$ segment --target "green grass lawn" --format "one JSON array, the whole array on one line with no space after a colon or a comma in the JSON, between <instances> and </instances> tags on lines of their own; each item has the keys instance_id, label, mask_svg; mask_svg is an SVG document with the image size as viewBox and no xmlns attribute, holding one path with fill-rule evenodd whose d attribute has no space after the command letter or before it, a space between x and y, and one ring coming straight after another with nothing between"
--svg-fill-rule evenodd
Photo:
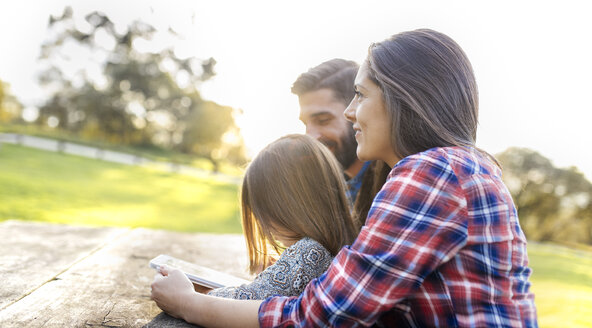
<instances>
[{"instance_id":1,"label":"green grass lawn","mask_svg":"<svg viewBox=\"0 0 592 328\"><path fill-rule=\"evenodd\" d=\"M184 231L223 232L240 233L237 186L219 182L209 178L198 178L136 167L109 163L96 160L4 144L0 149L0 220L13 219L96 225L144 227ZM529 247L530 264L533 269L532 286L538 311L540 327L592 327L592 251L576 250L552 244L542 244L530 242Z\"/></svg>"},{"instance_id":2,"label":"green grass lawn","mask_svg":"<svg viewBox=\"0 0 592 328\"><path fill-rule=\"evenodd\" d=\"M584 250L577 250L553 244L542 244L530 242L528 248L530 264L533 270L532 281L532 290L535 294L535 303L537 307L540 328L571 327L592 327L592 252Z\"/></svg>"},{"instance_id":3,"label":"green grass lawn","mask_svg":"<svg viewBox=\"0 0 592 328\"><path fill-rule=\"evenodd\" d=\"M0 220L15 219L91 225L145 227L184 231L222 232L241 233L238 205L237 185L219 182L212 178L199 178L154 170L146 168L123 165L7 144L3 144L0 150Z\"/></svg>"}]
</instances>

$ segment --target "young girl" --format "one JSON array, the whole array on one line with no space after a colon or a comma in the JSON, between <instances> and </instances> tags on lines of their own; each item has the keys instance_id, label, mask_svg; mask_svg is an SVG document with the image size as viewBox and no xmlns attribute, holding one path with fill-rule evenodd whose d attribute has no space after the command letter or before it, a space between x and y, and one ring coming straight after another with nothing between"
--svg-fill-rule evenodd
<instances>
[{"instance_id":1,"label":"young girl","mask_svg":"<svg viewBox=\"0 0 592 328\"><path fill-rule=\"evenodd\" d=\"M251 284L234 287L227 287L211 290L208 295L239 299L252 299L261 300L274 295L296 296L300 294L309 281L323 274L341 247L352 242L357 234L348 206L342 170L334 157L327 148L312 138L304 135L288 135L277 140L263 149L249 165L243 180L241 193L242 221L250 262L251 273L264 269ZM269 266L270 247L278 252L283 248L287 247L275 263Z\"/></svg>"},{"instance_id":2,"label":"young girl","mask_svg":"<svg viewBox=\"0 0 592 328\"><path fill-rule=\"evenodd\" d=\"M478 117L478 92L472 68L465 54L454 40L436 31L424 29L400 33L370 47L367 59L360 68L355 83L356 96L344 113L352 121L358 143L357 154L361 160L382 160L392 168L387 181L374 199L365 225L351 247L343 247L324 274L310 282L299 297L272 297L262 301L233 301L196 294L181 276L167 284L178 288L177 294L155 291L158 306L167 312L203 326L247 327L306 326L339 327L365 326L400 327L537 327L536 309L530 287L526 243L511 196L502 181L500 168L492 157L475 146Z\"/></svg>"}]
</instances>

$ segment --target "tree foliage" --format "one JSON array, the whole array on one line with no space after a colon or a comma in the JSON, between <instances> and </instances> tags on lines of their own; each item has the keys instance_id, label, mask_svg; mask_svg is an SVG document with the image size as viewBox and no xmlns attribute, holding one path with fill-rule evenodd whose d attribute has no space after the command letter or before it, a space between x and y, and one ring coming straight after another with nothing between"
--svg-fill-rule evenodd
<instances>
[{"instance_id":1,"label":"tree foliage","mask_svg":"<svg viewBox=\"0 0 592 328\"><path fill-rule=\"evenodd\" d=\"M16 98L16 97L9 92L9 85L1 80L0 81L0 123L8 123L18 121L20 121L22 106Z\"/></svg>"},{"instance_id":2,"label":"tree foliage","mask_svg":"<svg viewBox=\"0 0 592 328\"><path fill-rule=\"evenodd\" d=\"M195 154L217 161L222 150L229 148L238 149L236 156L231 158L237 162L244 162L243 141L234 122L234 109L203 99L197 89L200 84L214 75L215 59L178 58L171 46L149 51L139 51L137 46L140 41L150 44L155 34L163 32L142 21L134 21L124 29L119 28L103 13L93 12L85 16L86 29L81 29L74 18L72 10L67 7L61 17L50 17L48 29L53 38L43 45L41 57L48 65L39 76L40 83L52 91L49 100L40 108L38 123L51 125L68 130L88 138L100 138L111 142L143 146L155 145ZM89 63L72 72L74 59L72 53L86 55ZM223 137L229 133L237 134L234 145L226 145ZM171 38L176 37L173 30L165 32Z\"/></svg>"},{"instance_id":3,"label":"tree foliage","mask_svg":"<svg viewBox=\"0 0 592 328\"><path fill-rule=\"evenodd\" d=\"M547 158L532 150L521 148L511 148L497 156L504 169L504 179L515 201L522 227L529 239L543 241L560 241L592 244L592 184L574 167L565 169L555 167Z\"/></svg>"}]
</instances>

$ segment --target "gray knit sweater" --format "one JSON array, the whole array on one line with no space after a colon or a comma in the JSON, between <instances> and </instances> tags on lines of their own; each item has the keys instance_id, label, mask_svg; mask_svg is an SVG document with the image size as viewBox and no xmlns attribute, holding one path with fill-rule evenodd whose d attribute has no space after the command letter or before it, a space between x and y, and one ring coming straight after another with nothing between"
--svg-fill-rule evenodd
<instances>
[{"instance_id":1,"label":"gray knit sweater","mask_svg":"<svg viewBox=\"0 0 592 328\"><path fill-rule=\"evenodd\" d=\"M295 243L284 251L276 262L258 275L252 283L234 287L224 287L212 290L208 294L214 296L237 299L244 299L263 300L270 296L278 295L285 296L296 296L301 294L308 282L324 273L333 259L330 253L319 243L312 239L305 237Z\"/></svg>"}]
</instances>

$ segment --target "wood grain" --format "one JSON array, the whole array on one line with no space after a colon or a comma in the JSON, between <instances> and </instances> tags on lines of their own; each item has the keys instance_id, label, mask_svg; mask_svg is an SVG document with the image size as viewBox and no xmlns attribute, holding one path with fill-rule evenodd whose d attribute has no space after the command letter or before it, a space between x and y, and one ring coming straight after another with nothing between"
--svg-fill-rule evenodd
<instances>
[{"instance_id":1,"label":"wood grain","mask_svg":"<svg viewBox=\"0 0 592 328\"><path fill-rule=\"evenodd\" d=\"M0 327L192 327L192 325L165 315L150 299L150 286L155 272L147 266L150 259L160 254L167 254L245 278L251 278L244 269L247 263L243 236L237 235L190 234L144 229L136 229L128 230L97 228L96 233L102 232L103 238L94 237L108 242L76 262L52 279L35 286L33 291L0 311ZM46 231L55 236L55 229L66 231L75 231L90 235L86 229L66 226L49 226L45 228L39 228L32 233L23 226L20 232L16 226L11 227L13 234L29 234L31 240L48 240L31 247L28 251L28 260L45 253L51 253L58 243L63 249L60 254L72 254L66 249L72 248L77 249L80 236L73 237L70 232L64 234L60 242L47 238ZM49 276L59 268L50 270L42 267L38 273L41 276ZM0 237L3 232L4 225L0 225ZM59 258L57 253L52 257Z\"/></svg>"},{"instance_id":2,"label":"wood grain","mask_svg":"<svg viewBox=\"0 0 592 328\"><path fill-rule=\"evenodd\" d=\"M130 229L80 227L19 221L10 221L0 222L0 278L3 282L0 286L0 310L33 291L46 282L51 280L78 261L82 260L101 247Z\"/></svg>"}]
</instances>

